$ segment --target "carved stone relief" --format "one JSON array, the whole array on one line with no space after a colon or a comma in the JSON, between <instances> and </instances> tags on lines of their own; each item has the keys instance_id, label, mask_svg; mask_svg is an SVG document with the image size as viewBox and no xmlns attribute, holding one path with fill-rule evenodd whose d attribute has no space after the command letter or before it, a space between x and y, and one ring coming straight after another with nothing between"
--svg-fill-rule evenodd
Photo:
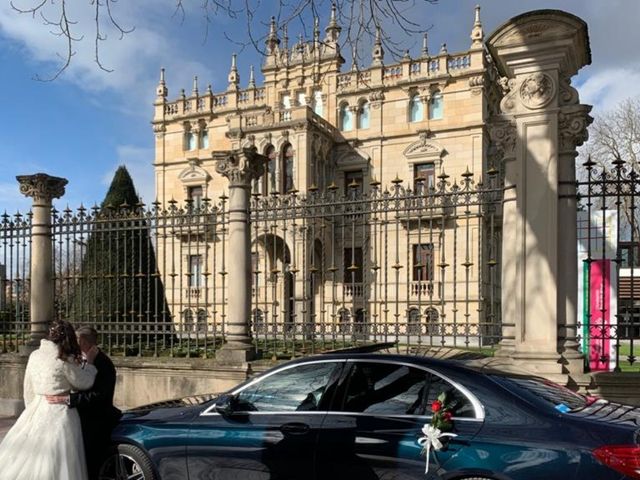
<instances>
[{"instance_id":1,"label":"carved stone relief","mask_svg":"<svg viewBox=\"0 0 640 480\"><path fill-rule=\"evenodd\" d=\"M503 158L514 158L517 135L516 126L514 122L506 120L500 120L489 125L489 134L494 146L498 152L502 153Z\"/></svg>"},{"instance_id":2,"label":"carved stone relief","mask_svg":"<svg viewBox=\"0 0 640 480\"><path fill-rule=\"evenodd\" d=\"M555 96L556 88L553 79L547 74L541 72L537 72L530 75L523 80L519 89L520 98L524 106L530 109L539 109L549 104Z\"/></svg>"}]
</instances>

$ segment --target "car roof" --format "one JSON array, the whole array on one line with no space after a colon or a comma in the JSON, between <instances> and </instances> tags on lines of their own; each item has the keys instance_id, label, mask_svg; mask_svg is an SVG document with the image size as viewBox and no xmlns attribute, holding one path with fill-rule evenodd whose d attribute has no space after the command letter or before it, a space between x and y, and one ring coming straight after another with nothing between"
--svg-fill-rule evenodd
<instances>
[{"instance_id":1,"label":"car roof","mask_svg":"<svg viewBox=\"0 0 640 480\"><path fill-rule=\"evenodd\" d=\"M333 353L327 353L309 356L290 361L288 364L296 364L327 360L354 360L391 361L407 363L428 367L437 368L442 368L450 370L455 370L461 373L479 373L484 374L480 370L472 367L466 366L463 362L458 360L438 359L430 357L406 354L370 353L364 353L350 352L340 353L337 352Z\"/></svg>"}]
</instances>

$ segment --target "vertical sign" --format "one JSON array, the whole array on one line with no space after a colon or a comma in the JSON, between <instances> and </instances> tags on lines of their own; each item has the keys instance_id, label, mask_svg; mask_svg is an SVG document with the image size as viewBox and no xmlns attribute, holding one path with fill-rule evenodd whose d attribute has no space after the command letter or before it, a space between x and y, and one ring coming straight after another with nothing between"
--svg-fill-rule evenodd
<instances>
[{"instance_id":1,"label":"vertical sign","mask_svg":"<svg viewBox=\"0 0 640 480\"><path fill-rule=\"evenodd\" d=\"M617 269L615 261L617 249L617 219L616 212L599 210L588 215L584 212L578 212L578 323L580 327L577 332L581 339L581 349L585 356L585 362L591 371L605 371L613 369L615 365L615 345L611 338L611 333L617 324Z\"/></svg>"},{"instance_id":2,"label":"vertical sign","mask_svg":"<svg viewBox=\"0 0 640 480\"><path fill-rule=\"evenodd\" d=\"M590 371L597 371L608 370L614 352L611 343L611 289L611 273L612 261L607 259L599 259L591 262L589 276L589 309L590 315L589 330L588 356Z\"/></svg>"}]
</instances>

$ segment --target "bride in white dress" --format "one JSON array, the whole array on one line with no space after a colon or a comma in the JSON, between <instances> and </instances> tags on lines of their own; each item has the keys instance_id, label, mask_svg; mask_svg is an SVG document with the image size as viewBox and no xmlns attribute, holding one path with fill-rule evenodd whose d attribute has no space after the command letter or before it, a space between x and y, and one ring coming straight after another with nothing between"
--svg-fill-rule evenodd
<instances>
[{"instance_id":1,"label":"bride in white dress","mask_svg":"<svg viewBox=\"0 0 640 480\"><path fill-rule=\"evenodd\" d=\"M90 352L86 357L87 363L83 365L73 325L64 321L54 321L49 331L49 338L41 340L40 348L30 355L25 372L24 393L25 409L0 445L0 480L87 480L87 473L80 420L77 410L60 404L49 404L45 398L47 394L67 394L72 390L84 390L92 387L97 371L92 364L96 353Z\"/></svg>"}]
</instances>

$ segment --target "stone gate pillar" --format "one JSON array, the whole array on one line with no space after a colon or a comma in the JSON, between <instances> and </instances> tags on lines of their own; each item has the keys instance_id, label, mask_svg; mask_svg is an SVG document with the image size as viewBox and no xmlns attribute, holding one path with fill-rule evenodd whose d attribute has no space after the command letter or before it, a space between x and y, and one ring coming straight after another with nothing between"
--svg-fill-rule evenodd
<instances>
[{"instance_id":1,"label":"stone gate pillar","mask_svg":"<svg viewBox=\"0 0 640 480\"><path fill-rule=\"evenodd\" d=\"M586 128L591 120L588 114L591 107L579 104L577 91L570 85L570 78L591 61L587 26L581 19L561 11L541 10L523 14L509 21L489 37L487 44L500 74L504 95L500 103L500 114L491 119L489 127L493 141L504 153L505 192L503 221L502 288L503 322L513 325L508 332L513 334L513 342L505 342L503 352L532 370L551 378L565 379L571 367L581 368L575 337L577 282L575 170L575 150L586 138Z\"/></svg>"},{"instance_id":2,"label":"stone gate pillar","mask_svg":"<svg viewBox=\"0 0 640 480\"><path fill-rule=\"evenodd\" d=\"M26 355L38 347L42 338L46 337L48 330L48 323L54 319L55 312L54 305L54 287L52 253L51 218L52 199L61 197L65 193L66 179L52 176L42 173L38 173L34 175L18 176L16 178L20 185L20 192L26 196L33 198L32 212L31 248L30 269L30 339L26 346L20 351Z\"/></svg>"},{"instance_id":3,"label":"stone gate pillar","mask_svg":"<svg viewBox=\"0 0 640 480\"><path fill-rule=\"evenodd\" d=\"M228 263L228 314L225 327L226 342L215 358L222 363L243 363L252 359L254 354L249 325L251 305L251 261L250 238L251 234L250 223L250 198L252 182L264 173L264 167L268 159L264 156L256 153L256 149L245 148L235 152L214 152L213 156L216 161L216 172L229 179L229 210Z\"/></svg>"}]
</instances>

